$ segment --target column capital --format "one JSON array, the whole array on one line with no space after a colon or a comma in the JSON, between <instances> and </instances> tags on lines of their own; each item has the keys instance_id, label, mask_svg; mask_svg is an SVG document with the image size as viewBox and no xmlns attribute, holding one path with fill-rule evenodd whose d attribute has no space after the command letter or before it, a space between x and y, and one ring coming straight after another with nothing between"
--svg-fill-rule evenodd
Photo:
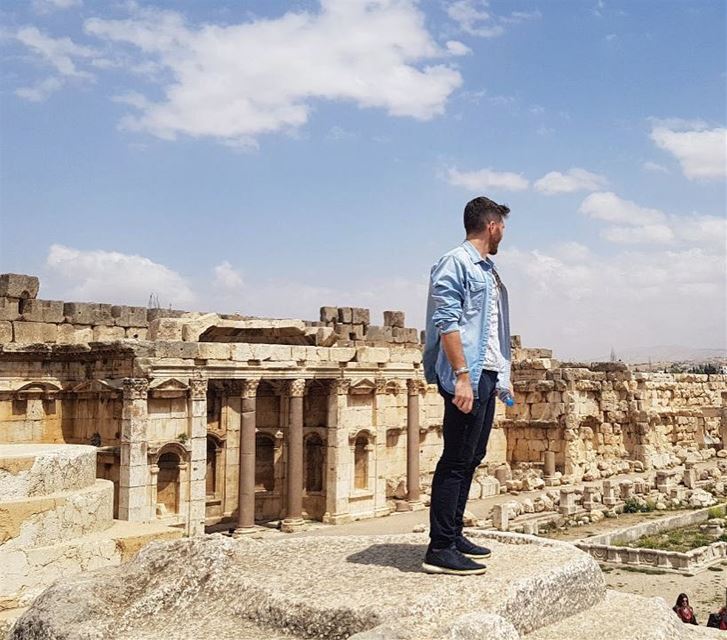
<instances>
[{"instance_id":1,"label":"column capital","mask_svg":"<svg viewBox=\"0 0 727 640\"><path fill-rule=\"evenodd\" d=\"M332 394L334 393L338 395L347 395L350 389L351 383L351 378L336 378L330 380L330 390Z\"/></svg>"},{"instance_id":2,"label":"column capital","mask_svg":"<svg viewBox=\"0 0 727 640\"><path fill-rule=\"evenodd\" d=\"M290 397L303 397L305 393L306 383L306 379L298 378L300 379L289 380L287 387L287 392Z\"/></svg>"},{"instance_id":3,"label":"column capital","mask_svg":"<svg viewBox=\"0 0 727 640\"><path fill-rule=\"evenodd\" d=\"M407 389L408 395L417 395L425 390L425 386L422 380L418 378L411 378L407 380Z\"/></svg>"},{"instance_id":4,"label":"column capital","mask_svg":"<svg viewBox=\"0 0 727 640\"><path fill-rule=\"evenodd\" d=\"M244 398L255 398L259 384L261 380L258 376L254 378L248 378L241 381L241 396Z\"/></svg>"},{"instance_id":5,"label":"column capital","mask_svg":"<svg viewBox=\"0 0 727 640\"><path fill-rule=\"evenodd\" d=\"M147 378L124 378L122 382L123 390L123 396L125 400L139 400L147 398L149 382Z\"/></svg>"},{"instance_id":6,"label":"column capital","mask_svg":"<svg viewBox=\"0 0 727 640\"><path fill-rule=\"evenodd\" d=\"M207 393L208 382L206 378L204 378L201 372L196 372L194 376L189 380L190 396L193 399L206 399Z\"/></svg>"}]
</instances>

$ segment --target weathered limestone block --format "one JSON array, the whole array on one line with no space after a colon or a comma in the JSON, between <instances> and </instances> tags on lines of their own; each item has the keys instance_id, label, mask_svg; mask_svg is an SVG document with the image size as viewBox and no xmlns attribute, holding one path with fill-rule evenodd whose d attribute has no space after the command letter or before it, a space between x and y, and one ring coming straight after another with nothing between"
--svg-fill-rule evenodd
<instances>
[{"instance_id":1,"label":"weathered limestone block","mask_svg":"<svg viewBox=\"0 0 727 640\"><path fill-rule=\"evenodd\" d=\"M315 334L315 345L322 347L329 347L334 345L338 339L334 329L331 327L318 327Z\"/></svg>"},{"instance_id":2,"label":"weathered limestone block","mask_svg":"<svg viewBox=\"0 0 727 640\"><path fill-rule=\"evenodd\" d=\"M365 335L366 340L373 342L389 342L393 341L392 327L372 325L367 327Z\"/></svg>"},{"instance_id":3,"label":"weathered limestone block","mask_svg":"<svg viewBox=\"0 0 727 640\"><path fill-rule=\"evenodd\" d=\"M171 341L182 341L183 324L178 319L172 318L159 318L150 320L147 335L148 339L154 341L160 340Z\"/></svg>"},{"instance_id":4,"label":"weathered limestone block","mask_svg":"<svg viewBox=\"0 0 727 640\"><path fill-rule=\"evenodd\" d=\"M125 329L120 326L113 326L99 325L93 327L93 341L103 342L104 341L112 341L124 339L126 335Z\"/></svg>"},{"instance_id":5,"label":"weathered limestone block","mask_svg":"<svg viewBox=\"0 0 727 640\"><path fill-rule=\"evenodd\" d=\"M240 345L232 345L224 343L207 343L203 342L197 344L198 357L203 359L226 360L230 359L231 353L231 346L242 346Z\"/></svg>"},{"instance_id":6,"label":"weathered limestone block","mask_svg":"<svg viewBox=\"0 0 727 640\"><path fill-rule=\"evenodd\" d=\"M0 320L14 321L20 319L19 302L17 299L4 297L0 297Z\"/></svg>"},{"instance_id":7,"label":"weathered limestone block","mask_svg":"<svg viewBox=\"0 0 727 640\"><path fill-rule=\"evenodd\" d=\"M119 305L113 305L111 311L112 316L117 326L128 327L148 327L147 313L148 311L147 307Z\"/></svg>"},{"instance_id":8,"label":"weathered limestone block","mask_svg":"<svg viewBox=\"0 0 727 640\"><path fill-rule=\"evenodd\" d=\"M112 304L86 303L76 303L72 302L64 304L64 314L67 322L75 324L88 325L106 325L110 326L114 325L114 319L112 315Z\"/></svg>"},{"instance_id":9,"label":"weathered limestone block","mask_svg":"<svg viewBox=\"0 0 727 640\"><path fill-rule=\"evenodd\" d=\"M361 363L383 364L389 361L390 357L390 353L388 348L378 347L370 347L365 346L356 348L356 360Z\"/></svg>"},{"instance_id":10,"label":"weathered limestone block","mask_svg":"<svg viewBox=\"0 0 727 640\"><path fill-rule=\"evenodd\" d=\"M125 334L126 338L133 339L142 340L146 340L148 335L148 329L145 327L127 327L125 330Z\"/></svg>"},{"instance_id":11,"label":"weathered limestone block","mask_svg":"<svg viewBox=\"0 0 727 640\"><path fill-rule=\"evenodd\" d=\"M93 333L93 329L91 326L75 325L65 323L58 325L58 337L57 342L61 344L80 344L90 342L94 340Z\"/></svg>"},{"instance_id":12,"label":"weathered limestone block","mask_svg":"<svg viewBox=\"0 0 727 640\"><path fill-rule=\"evenodd\" d=\"M154 545L142 550L132 562L120 568L58 582L17 621L15 640L39 640L38 629L51 638L61 633L79 640L117 635L158 637L164 629L181 629L186 638L219 636L245 638L314 637L326 640L402 637L469 640L469 630L477 628L474 618L462 617L474 613L484 639L494 629L515 629L523 635L594 606L604 598L605 588L598 565L590 556L562 543L541 542L531 537L473 532L475 540L494 549L488 580L434 580L420 571L422 547L428 541L424 534L410 534L397 536L302 538L279 543L229 539L216 535ZM483 620L483 613L504 616L511 627L493 620ZM307 559L304 573L292 569L301 556ZM311 591L304 575L316 575L316 588ZM116 586L124 584L122 595ZM398 635L387 635L387 628Z\"/></svg>"},{"instance_id":13,"label":"weathered limestone block","mask_svg":"<svg viewBox=\"0 0 727 640\"><path fill-rule=\"evenodd\" d=\"M402 311L383 311L384 321L384 325L389 327L393 327L404 328L405 324L405 313Z\"/></svg>"},{"instance_id":14,"label":"weathered limestone block","mask_svg":"<svg viewBox=\"0 0 727 640\"><path fill-rule=\"evenodd\" d=\"M290 361L293 359L292 352L292 347L288 345L269 345L270 349L270 355L269 359L276 361Z\"/></svg>"},{"instance_id":15,"label":"weathered limestone block","mask_svg":"<svg viewBox=\"0 0 727 640\"><path fill-rule=\"evenodd\" d=\"M253 359L251 345L244 343L235 343L230 345L230 359L241 362L246 362Z\"/></svg>"},{"instance_id":16,"label":"weathered limestone block","mask_svg":"<svg viewBox=\"0 0 727 640\"><path fill-rule=\"evenodd\" d=\"M182 324L182 338L184 341L197 342L202 334L208 329L216 325L223 325L227 323L222 320L218 314L214 313L207 313L194 318L179 320Z\"/></svg>"},{"instance_id":17,"label":"weathered limestone block","mask_svg":"<svg viewBox=\"0 0 727 640\"><path fill-rule=\"evenodd\" d=\"M392 347L390 351L391 362L410 364L420 363L422 360L422 350L414 348Z\"/></svg>"},{"instance_id":18,"label":"weathered limestone block","mask_svg":"<svg viewBox=\"0 0 727 640\"><path fill-rule=\"evenodd\" d=\"M9 321L0 321L0 344L8 343L12 342L13 338L13 324Z\"/></svg>"},{"instance_id":19,"label":"weathered limestone block","mask_svg":"<svg viewBox=\"0 0 727 640\"><path fill-rule=\"evenodd\" d=\"M331 347L329 351L330 360L334 362L348 362L353 360L357 355L357 348L353 347Z\"/></svg>"},{"instance_id":20,"label":"weathered limestone block","mask_svg":"<svg viewBox=\"0 0 727 640\"><path fill-rule=\"evenodd\" d=\"M348 307L338 307L338 322L344 324L352 324L353 312L352 308Z\"/></svg>"},{"instance_id":21,"label":"weathered limestone block","mask_svg":"<svg viewBox=\"0 0 727 640\"><path fill-rule=\"evenodd\" d=\"M334 322L338 320L338 308L330 306L324 306L320 308L320 321L326 323L330 323Z\"/></svg>"},{"instance_id":22,"label":"weathered limestone block","mask_svg":"<svg viewBox=\"0 0 727 640\"><path fill-rule=\"evenodd\" d=\"M19 304L19 308L22 315L22 320L32 322L60 323L64 321L64 305L63 301L28 299L26 300L21 300Z\"/></svg>"},{"instance_id":23,"label":"weathered limestone block","mask_svg":"<svg viewBox=\"0 0 727 640\"><path fill-rule=\"evenodd\" d=\"M369 309L365 308L352 308L352 324L356 325L357 324L366 325L370 325L370 313Z\"/></svg>"},{"instance_id":24,"label":"weathered limestone block","mask_svg":"<svg viewBox=\"0 0 727 640\"><path fill-rule=\"evenodd\" d=\"M193 359L198 357L198 343L194 343L179 341L164 341L160 340L155 342L155 354L157 358L170 358Z\"/></svg>"},{"instance_id":25,"label":"weathered limestone block","mask_svg":"<svg viewBox=\"0 0 727 640\"><path fill-rule=\"evenodd\" d=\"M26 344L43 343L53 343L57 342L58 336L58 325L49 323L31 322L26 322L18 321L13 323L14 339L16 343Z\"/></svg>"},{"instance_id":26,"label":"weathered limestone block","mask_svg":"<svg viewBox=\"0 0 727 640\"><path fill-rule=\"evenodd\" d=\"M7 274L0 274L0 297L4 297L20 299L33 299L37 297L39 286L39 279L34 276L19 274L5 273Z\"/></svg>"}]
</instances>

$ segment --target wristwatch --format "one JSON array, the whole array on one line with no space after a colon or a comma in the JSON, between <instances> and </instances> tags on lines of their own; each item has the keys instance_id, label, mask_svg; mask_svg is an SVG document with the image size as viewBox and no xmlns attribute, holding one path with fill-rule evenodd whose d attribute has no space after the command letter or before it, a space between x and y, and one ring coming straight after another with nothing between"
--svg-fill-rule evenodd
<instances>
[{"instance_id":1,"label":"wristwatch","mask_svg":"<svg viewBox=\"0 0 727 640\"><path fill-rule=\"evenodd\" d=\"M454 374L456 377L460 375L461 374L470 372L469 367L465 366L454 370Z\"/></svg>"}]
</instances>

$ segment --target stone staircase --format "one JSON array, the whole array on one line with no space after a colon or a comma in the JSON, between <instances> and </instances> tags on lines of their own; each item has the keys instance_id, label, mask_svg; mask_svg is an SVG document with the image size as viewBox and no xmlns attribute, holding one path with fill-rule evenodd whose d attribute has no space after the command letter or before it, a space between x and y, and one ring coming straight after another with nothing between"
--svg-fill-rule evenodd
<instances>
[{"instance_id":1,"label":"stone staircase","mask_svg":"<svg viewBox=\"0 0 727 640\"><path fill-rule=\"evenodd\" d=\"M116 566L129 559L141 546L154 539L171 539L181 537L181 531L153 524L138 524L113 520L113 485L111 481L96 479L96 451L94 447L79 445L15 445L0 445L0 627L7 626L42 591L57 579L96 568Z\"/></svg>"}]
</instances>

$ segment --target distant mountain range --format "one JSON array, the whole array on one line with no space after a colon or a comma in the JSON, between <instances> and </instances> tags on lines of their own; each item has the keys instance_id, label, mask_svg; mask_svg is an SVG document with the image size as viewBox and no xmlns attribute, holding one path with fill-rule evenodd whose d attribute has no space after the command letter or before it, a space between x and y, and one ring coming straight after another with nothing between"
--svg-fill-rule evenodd
<instances>
[{"instance_id":1,"label":"distant mountain range","mask_svg":"<svg viewBox=\"0 0 727 640\"><path fill-rule=\"evenodd\" d=\"M711 348L694 348L677 345L660 345L648 347L639 347L620 350L615 348L617 359L629 364L648 363L650 358L652 363L663 362L683 362L687 361L704 362L727 359L727 349ZM605 354L596 360L603 361L610 361L610 354Z\"/></svg>"}]
</instances>

